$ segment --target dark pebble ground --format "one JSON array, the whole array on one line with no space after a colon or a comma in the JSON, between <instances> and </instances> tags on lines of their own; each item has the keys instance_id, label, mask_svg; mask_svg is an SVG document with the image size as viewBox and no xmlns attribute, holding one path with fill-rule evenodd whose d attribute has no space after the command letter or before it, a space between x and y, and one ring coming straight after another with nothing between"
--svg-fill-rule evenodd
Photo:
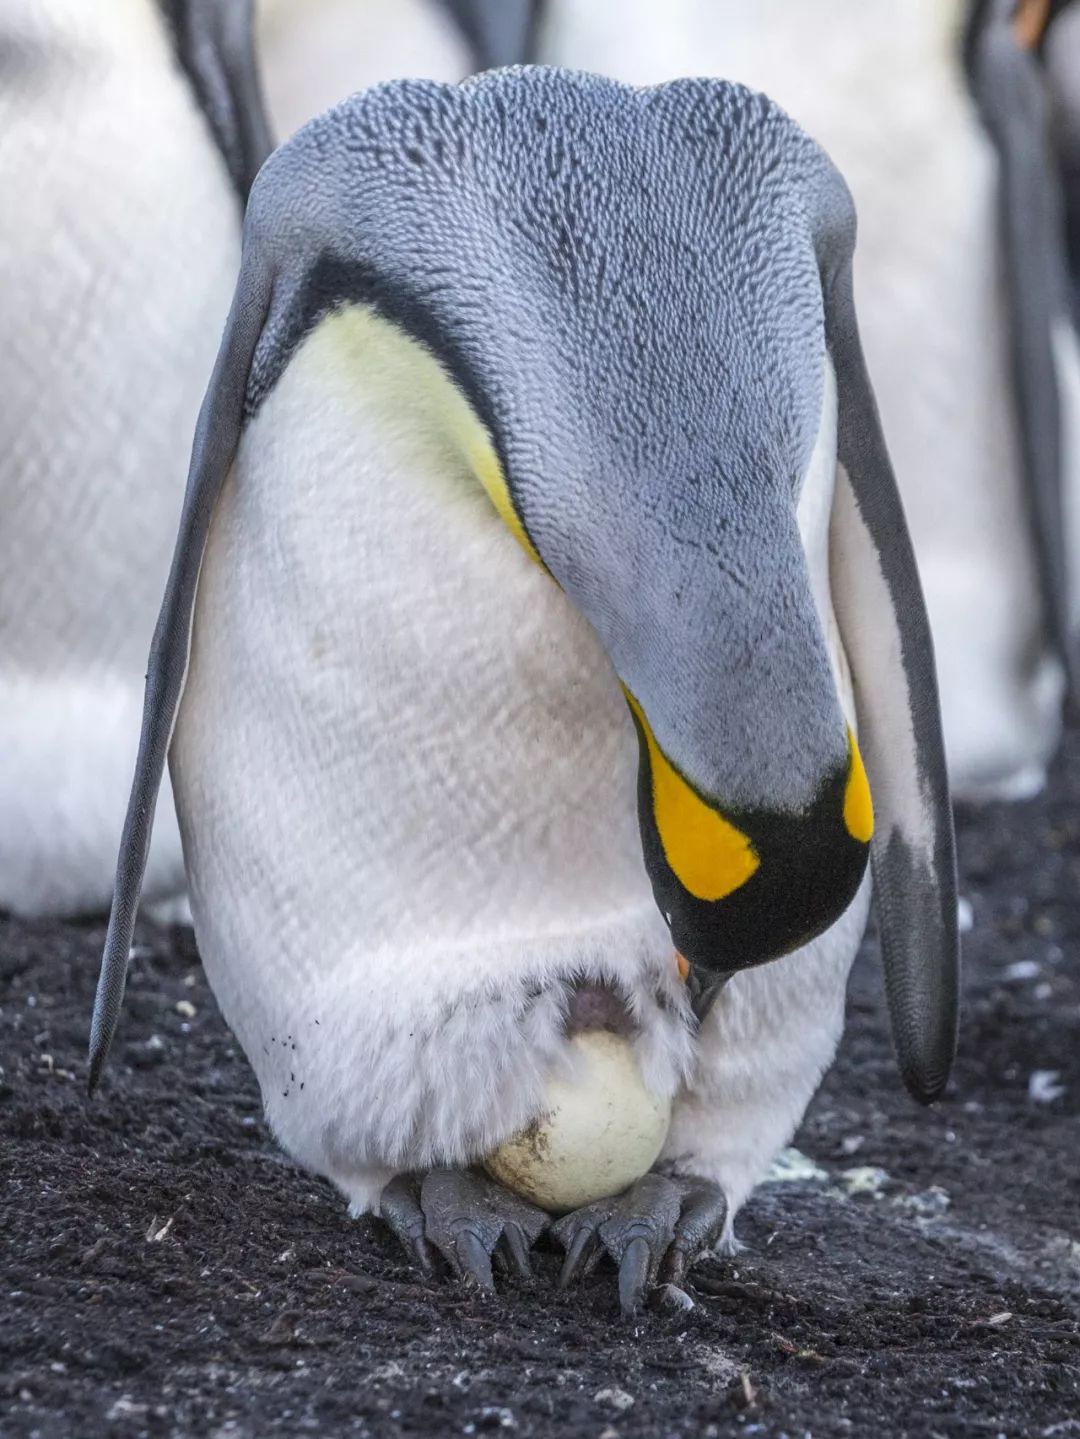
<instances>
[{"instance_id":1,"label":"dark pebble ground","mask_svg":"<svg viewBox=\"0 0 1080 1439\"><path fill-rule=\"evenodd\" d=\"M142 928L122 1034L104 1091L90 1104L84 1092L86 1034L103 928L0 922L0 1436L201 1436L241 1439L320 1432L327 1435L794 1436L1080 1436L1080 736L1072 736L1045 797L960 818L962 885L975 915L966 943L966 1013L950 1099L923 1113L901 1091L889 1046L873 943L867 943L852 985L848 1031L839 1057L797 1138L804 1177L765 1185L741 1216L745 1252L733 1261L707 1260L694 1274L692 1311L655 1304L635 1326L619 1320L610 1270L565 1297L553 1293L557 1256L540 1252L536 1280L487 1300L444 1283L429 1288L372 1221L352 1222L330 1187L291 1168L264 1130L254 1078L219 1017L188 935Z\"/></svg>"}]
</instances>

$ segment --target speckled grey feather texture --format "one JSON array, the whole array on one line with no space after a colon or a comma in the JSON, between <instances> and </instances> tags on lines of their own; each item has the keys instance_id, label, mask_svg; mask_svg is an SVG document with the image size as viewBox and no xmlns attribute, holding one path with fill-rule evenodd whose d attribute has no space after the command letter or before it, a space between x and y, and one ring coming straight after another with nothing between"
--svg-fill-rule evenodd
<instances>
[{"instance_id":1,"label":"speckled grey feather texture","mask_svg":"<svg viewBox=\"0 0 1080 1439\"><path fill-rule=\"evenodd\" d=\"M266 163L251 194L238 294L199 426L175 560L151 656L142 744L121 855L91 1049L95 1080L116 1021L142 861L184 674L198 570L213 507L242 430L281 375L297 345L325 313L348 304L369 305L432 350L491 431L519 516L553 576L594 627L620 677L651 719L659 744L698 790L726 809L806 815L824 780L847 772L847 735L796 520L796 500L822 417L827 292L839 293L836 365L851 487L875 543L900 626L910 694L879 697L879 703L910 708L918 740L917 805L930 811L937 847L898 872L897 926L891 962L906 968L896 1034L902 1053L911 1048L910 1029L950 988L939 976L956 967L951 832L929 635L906 531L857 345L849 284L855 218L845 185L823 153L771 101L740 87L697 79L641 91L586 75L535 68L494 72L460 86L400 81L355 97L308 125ZM904 1071L923 1098L936 1090L950 1058L954 1010L936 1030L929 1079L918 1056ZM876 842L887 871L891 828L884 824Z\"/></svg>"}]
</instances>

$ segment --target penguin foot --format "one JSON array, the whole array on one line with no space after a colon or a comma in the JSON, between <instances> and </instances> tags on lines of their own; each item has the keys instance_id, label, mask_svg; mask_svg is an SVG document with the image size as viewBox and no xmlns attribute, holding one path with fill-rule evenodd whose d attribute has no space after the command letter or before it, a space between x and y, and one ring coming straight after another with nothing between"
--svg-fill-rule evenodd
<instances>
[{"instance_id":1,"label":"penguin foot","mask_svg":"<svg viewBox=\"0 0 1080 1439\"><path fill-rule=\"evenodd\" d=\"M727 1206L718 1184L702 1179L674 1179L650 1172L621 1195L586 1206L556 1221L552 1233L566 1252L558 1286L563 1290L577 1278L589 1275L606 1252L619 1268L619 1299L623 1314L629 1318L640 1310L647 1291L660 1278L679 1287L690 1267L723 1227Z\"/></svg>"},{"instance_id":2,"label":"penguin foot","mask_svg":"<svg viewBox=\"0 0 1080 1439\"><path fill-rule=\"evenodd\" d=\"M525 1279L531 1276L529 1251L549 1222L546 1214L487 1177L469 1171L434 1170L424 1175L408 1174L398 1176L382 1191L380 1214L413 1259L429 1274L435 1271L437 1255L441 1255L455 1275L487 1292L494 1291L493 1262Z\"/></svg>"}]
</instances>

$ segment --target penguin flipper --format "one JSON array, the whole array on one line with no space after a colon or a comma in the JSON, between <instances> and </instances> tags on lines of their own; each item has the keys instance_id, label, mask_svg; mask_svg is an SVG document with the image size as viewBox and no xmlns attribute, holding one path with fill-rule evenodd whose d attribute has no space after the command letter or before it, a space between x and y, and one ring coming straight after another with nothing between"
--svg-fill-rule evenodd
<instances>
[{"instance_id":1,"label":"penguin flipper","mask_svg":"<svg viewBox=\"0 0 1080 1439\"><path fill-rule=\"evenodd\" d=\"M251 262L244 264L211 380L199 414L176 545L149 656L140 740L118 857L113 897L91 1024L88 1089L92 1093L98 1084L121 1013L128 961L152 831L154 812L185 680L198 579L215 503L230 469L239 443L252 358L269 307L270 287L268 274Z\"/></svg>"},{"instance_id":2,"label":"penguin flipper","mask_svg":"<svg viewBox=\"0 0 1080 1439\"><path fill-rule=\"evenodd\" d=\"M1045 77L1037 57L1019 44L1004 8L993 11L972 40L969 65L973 92L985 124L997 149L1000 167L999 217L1008 296L1012 379L1025 481L1024 492L1048 635L1063 664L1072 695L1080 682L1071 640L1063 491L1062 405L1054 346L1055 329L1070 318L1071 307L1065 258L1064 219L1052 143Z\"/></svg>"},{"instance_id":3,"label":"penguin flipper","mask_svg":"<svg viewBox=\"0 0 1080 1439\"><path fill-rule=\"evenodd\" d=\"M172 34L177 57L187 75L229 171L241 203L245 203L254 177L273 147L255 56L254 35L254 0L159 0Z\"/></svg>"},{"instance_id":4,"label":"penguin flipper","mask_svg":"<svg viewBox=\"0 0 1080 1439\"><path fill-rule=\"evenodd\" d=\"M849 257L827 300L827 334L838 383L838 472L830 528L830 574L833 603L852 673L860 733L875 810L871 863L893 1036L905 1085L920 1102L932 1102L944 1089L956 1047L959 965L954 835L930 629L913 553L861 349L855 315Z\"/></svg>"}]
</instances>

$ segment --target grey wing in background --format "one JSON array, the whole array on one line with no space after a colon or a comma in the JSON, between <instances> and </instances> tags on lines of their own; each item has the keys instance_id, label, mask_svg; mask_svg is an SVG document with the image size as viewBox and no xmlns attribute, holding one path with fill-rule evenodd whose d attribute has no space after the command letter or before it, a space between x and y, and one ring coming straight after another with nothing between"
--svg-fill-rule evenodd
<instances>
[{"instance_id":1,"label":"grey wing in background","mask_svg":"<svg viewBox=\"0 0 1080 1439\"><path fill-rule=\"evenodd\" d=\"M1012 376L1032 538L1038 564L1047 633L1065 668L1071 696L1077 696L1078 678L1070 625L1070 601L1064 526L1062 412L1053 344L1054 326L1071 313L1060 184L1051 141L1047 88L1038 58L1015 40L1009 4L992 0L970 40L968 54L972 88L984 122L996 146L1000 164L999 211L1008 293Z\"/></svg>"},{"instance_id":2,"label":"grey wing in background","mask_svg":"<svg viewBox=\"0 0 1080 1439\"><path fill-rule=\"evenodd\" d=\"M533 62L535 55L536 36L544 0L441 0L445 7L454 18L473 51L478 70Z\"/></svg>"},{"instance_id":3,"label":"grey wing in background","mask_svg":"<svg viewBox=\"0 0 1080 1439\"><path fill-rule=\"evenodd\" d=\"M273 147L255 58L253 0L158 0L172 33L178 59L188 76L243 205L256 174Z\"/></svg>"}]
</instances>

